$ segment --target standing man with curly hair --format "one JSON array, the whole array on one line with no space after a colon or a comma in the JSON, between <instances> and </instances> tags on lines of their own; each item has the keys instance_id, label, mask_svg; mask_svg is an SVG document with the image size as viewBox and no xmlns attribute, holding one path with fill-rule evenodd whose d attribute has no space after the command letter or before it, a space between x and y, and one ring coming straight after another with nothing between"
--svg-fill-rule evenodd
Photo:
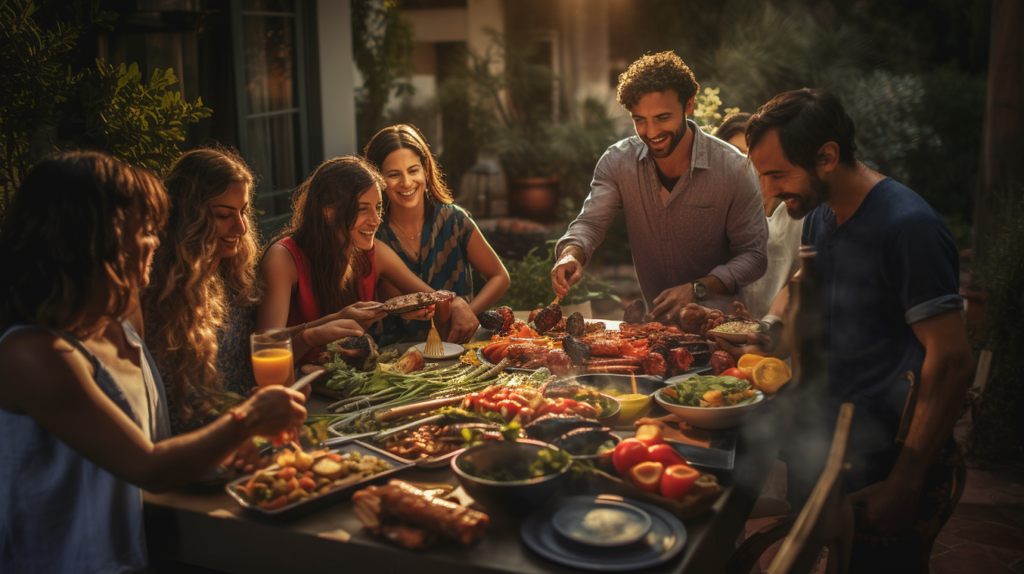
<instances>
[{"instance_id":1,"label":"standing man with curly hair","mask_svg":"<svg viewBox=\"0 0 1024 574\"><path fill-rule=\"evenodd\" d=\"M687 65L671 51L641 57L619 76L618 101L630 114L637 134L611 146L597 164L591 190L582 210L556 246L557 260L551 274L554 291L562 297L581 276L582 269L602 240L617 213L624 209L631 249L643 296L655 319L664 323L681 322L685 330L689 321L680 321L682 311L689 306L700 317L707 307L731 311L737 289L762 277L767 267L767 229L756 175L743 154L727 143L706 134L690 119L699 85Z\"/></svg>"}]
</instances>

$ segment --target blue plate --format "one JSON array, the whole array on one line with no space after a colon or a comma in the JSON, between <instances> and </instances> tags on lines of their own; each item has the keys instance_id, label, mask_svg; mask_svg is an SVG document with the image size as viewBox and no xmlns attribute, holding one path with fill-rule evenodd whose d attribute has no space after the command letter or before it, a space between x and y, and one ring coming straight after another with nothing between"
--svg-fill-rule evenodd
<instances>
[{"instance_id":1,"label":"blue plate","mask_svg":"<svg viewBox=\"0 0 1024 574\"><path fill-rule=\"evenodd\" d=\"M553 527L562 535L579 543L602 547L622 546L634 543L645 537L652 527L652 519L645 511L626 503L610 500L588 499L575 501L562 505L552 518Z\"/></svg>"},{"instance_id":2,"label":"blue plate","mask_svg":"<svg viewBox=\"0 0 1024 574\"><path fill-rule=\"evenodd\" d=\"M677 556L686 544L687 536L686 529L679 519L664 509L642 502L612 497L575 496L563 500L552 508L543 509L527 517L521 524L520 534L525 544L544 558L566 566L587 570L612 572L637 570L661 564ZM650 516L652 524L646 536L632 544L610 547L597 547L576 542L560 535L553 522L553 516L568 505L583 504L592 504L597 500L611 500L626 503L642 510Z\"/></svg>"}]
</instances>

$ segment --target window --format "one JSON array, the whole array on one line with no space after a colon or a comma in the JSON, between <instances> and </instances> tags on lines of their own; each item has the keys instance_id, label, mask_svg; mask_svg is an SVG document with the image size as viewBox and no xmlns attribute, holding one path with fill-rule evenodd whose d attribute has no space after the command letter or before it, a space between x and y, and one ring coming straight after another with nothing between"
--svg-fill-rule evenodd
<instances>
[{"instance_id":1,"label":"window","mask_svg":"<svg viewBox=\"0 0 1024 574\"><path fill-rule=\"evenodd\" d=\"M257 208L262 211L261 225L266 235L285 223L290 212L290 191L300 183L310 171L310 160L305 82L305 59L303 37L303 2L299 0L231 0L239 150L259 178L257 190Z\"/></svg>"}]
</instances>

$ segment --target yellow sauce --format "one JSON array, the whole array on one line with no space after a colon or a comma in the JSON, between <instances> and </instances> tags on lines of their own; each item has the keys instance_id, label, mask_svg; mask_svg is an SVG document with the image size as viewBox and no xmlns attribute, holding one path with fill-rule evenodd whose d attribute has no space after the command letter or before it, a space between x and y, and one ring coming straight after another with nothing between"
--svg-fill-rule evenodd
<instances>
[{"instance_id":1,"label":"yellow sauce","mask_svg":"<svg viewBox=\"0 0 1024 574\"><path fill-rule=\"evenodd\" d=\"M624 394L616 397L620 402L623 401L636 400L647 399L651 398L646 395L640 394Z\"/></svg>"}]
</instances>

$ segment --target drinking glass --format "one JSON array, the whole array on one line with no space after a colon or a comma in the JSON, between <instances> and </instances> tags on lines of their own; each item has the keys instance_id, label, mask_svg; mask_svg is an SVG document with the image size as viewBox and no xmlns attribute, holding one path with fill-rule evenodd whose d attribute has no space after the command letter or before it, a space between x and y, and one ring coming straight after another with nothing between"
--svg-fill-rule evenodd
<instances>
[{"instance_id":1,"label":"drinking glass","mask_svg":"<svg viewBox=\"0 0 1024 574\"><path fill-rule=\"evenodd\" d=\"M295 383L294 374L294 363L291 338L287 329L274 328L259 330L251 335L252 366L257 384L261 387L276 385L290 386Z\"/></svg>"}]
</instances>

